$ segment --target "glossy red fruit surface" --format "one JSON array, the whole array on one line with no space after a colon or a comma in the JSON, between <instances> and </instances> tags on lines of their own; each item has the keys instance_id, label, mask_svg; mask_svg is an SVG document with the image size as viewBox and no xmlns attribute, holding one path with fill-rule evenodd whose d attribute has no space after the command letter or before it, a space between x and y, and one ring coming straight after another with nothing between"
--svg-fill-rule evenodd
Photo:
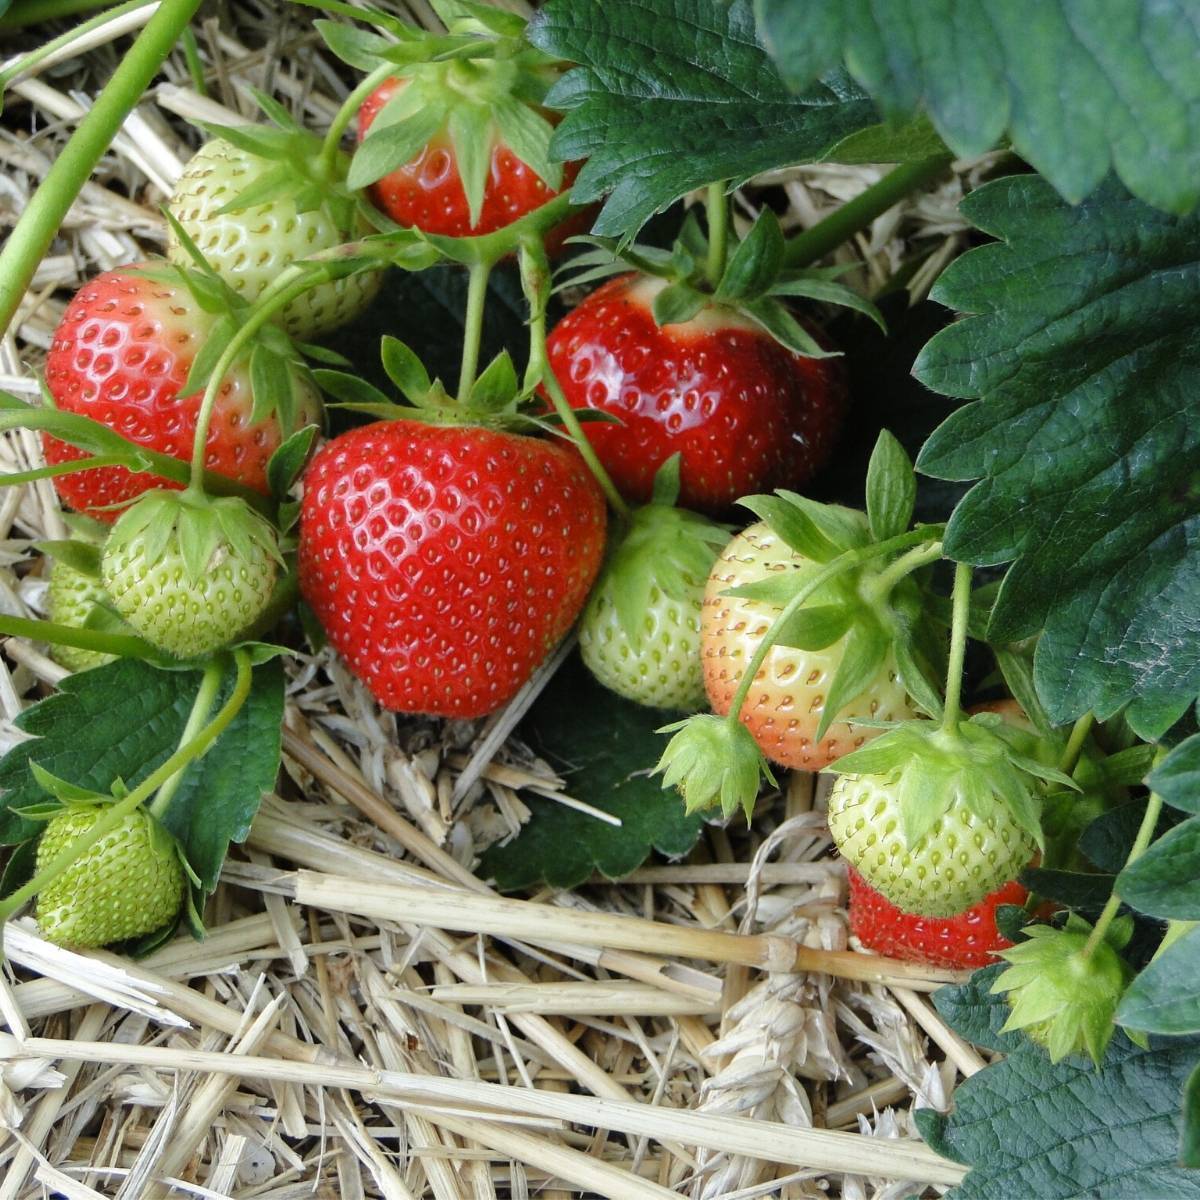
<instances>
[{"instance_id":1,"label":"glossy red fruit surface","mask_svg":"<svg viewBox=\"0 0 1200 1200\"><path fill-rule=\"evenodd\" d=\"M481 717L510 700L576 619L599 568L604 548L605 511L602 493L574 448L553 442L479 428L393 420L359 427L331 441L318 453L306 475L300 531L299 573L302 592L337 650L382 705L395 710L458 718Z\"/></svg>"},{"instance_id":2,"label":"glossy red fruit surface","mask_svg":"<svg viewBox=\"0 0 1200 1200\"><path fill-rule=\"evenodd\" d=\"M999 951L1013 945L996 930L995 912L999 905L1024 905L1028 894L1022 885L1014 880L993 892L982 901L961 913L948 918L921 917L906 913L894 905L868 884L854 868L849 868L849 912L851 932L868 948L886 956L952 969L972 969L988 965Z\"/></svg>"},{"instance_id":3,"label":"glossy red fruit surface","mask_svg":"<svg viewBox=\"0 0 1200 1200\"><path fill-rule=\"evenodd\" d=\"M189 461L201 395L179 395L194 359L210 333L217 318L201 309L187 288L122 270L106 272L84 286L70 302L56 331L46 365L46 383L59 410L86 415L139 444L184 461ZM216 401L206 446L206 468L266 494L269 490L265 468L282 437L274 416L250 425L252 402L248 370L244 365L229 374ZM119 513L103 506L126 503L152 487L178 487L157 476L112 466L55 478L58 492L71 507L111 523ZM51 464L80 460L84 453L46 434L42 440L47 461ZM317 419L319 397L303 383L300 425Z\"/></svg>"},{"instance_id":4,"label":"glossy red fruit surface","mask_svg":"<svg viewBox=\"0 0 1200 1200\"><path fill-rule=\"evenodd\" d=\"M845 376L838 359L807 359L784 348L746 318L708 308L689 322L658 328L650 308L664 281L631 274L606 283L560 321L548 339L549 361L573 408L606 411L621 422L585 424L586 433L619 491L634 503L649 501L656 470L672 453L681 453L681 506L720 515L746 494L803 486L826 461L832 449L846 408Z\"/></svg>"},{"instance_id":5,"label":"glossy red fruit surface","mask_svg":"<svg viewBox=\"0 0 1200 1200\"><path fill-rule=\"evenodd\" d=\"M375 204L399 225L418 228L427 233L455 237L492 233L540 207L569 187L578 171L578 164L569 164L564 170L563 188L555 192L502 141L497 140L492 149L490 167L479 222L472 228L470 214L453 147L444 133L430 141L411 161L371 185L370 193ZM363 141L379 112L404 81L388 80L369 96L359 112L358 139ZM568 232L560 227L555 238L547 239L550 250Z\"/></svg>"}]
</instances>

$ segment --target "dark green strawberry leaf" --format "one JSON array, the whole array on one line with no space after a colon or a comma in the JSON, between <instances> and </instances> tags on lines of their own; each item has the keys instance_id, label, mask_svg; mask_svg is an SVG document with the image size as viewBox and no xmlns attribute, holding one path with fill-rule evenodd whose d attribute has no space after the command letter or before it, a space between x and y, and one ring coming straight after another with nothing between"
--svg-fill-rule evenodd
<instances>
[{"instance_id":1,"label":"dark green strawberry leaf","mask_svg":"<svg viewBox=\"0 0 1200 1200\"><path fill-rule=\"evenodd\" d=\"M1182 1167L1194 1169L1200 1167L1200 1064L1192 1072L1185 1085L1183 1104L1183 1118L1184 1126L1180 1147L1180 1163Z\"/></svg>"},{"instance_id":2,"label":"dark green strawberry leaf","mask_svg":"<svg viewBox=\"0 0 1200 1200\"><path fill-rule=\"evenodd\" d=\"M933 995L934 1005L943 1018L960 1034L975 1045L1006 1053L1032 1049L1026 1037L1018 1032L1000 1032L1011 1010L1003 995L993 994L990 989L996 978L1005 968L1005 964L999 963L974 972L966 983L939 988Z\"/></svg>"},{"instance_id":3,"label":"dark green strawberry leaf","mask_svg":"<svg viewBox=\"0 0 1200 1200\"><path fill-rule=\"evenodd\" d=\"M1200 492L1193 481L1200 444L1200 351L1191 314L1200 298L1200 217L1166 217L1110 183L1076 209L1065 204L1043 180L1025 176L996 181L972 193L961 207L974 224L1003 240L956 259L936 284L935 298L973 316L942 331L927 345L914 367L920 380L944 394L971 399L934 433L917 462L924 473L951 480L980 480L957 506L946 534L947 553L961 561L990 565L1011 562L990 621L990 639L1010 643L1044 629L1035 653L1035 682L1051 720L1058 725L1092 708L1101 719L1138 697L1171 707L1200 694L1200 640L1195 637L1200 579Z\"/></svg>"},{"instance_id":4,"label":"dark green strawberry leaf","mask_svg":"<svg viewBox=\"0 0 1200 1200\"><path fill-rule=\"evenodd\" d=\"M1118 873L1125 865L1145 812L1147 801L1142 798L1103 812L1090 822L1079 837L1079 848L1089 861L1103 871ZM1155 834L1159 838L1178 823L1179 818L1171 815L1168 809L1160 818Z\"/></svg>"},{"instance_id":5,"label":"dark green strawberry leaf","mask_svg":"<svg viewBox=\"0 0 1200 1200\"><path fill-rule=\"evenodd\" d=\"M1153 843L1145 853L1118 875L1117 889L1123 900L1137 910L1150 916L1169 919L1200 920L1200 817L1194 817L1177 826Z\"/></svg>"},{"instance_id":6,"label":"dark green strawberry leaf","mask_svg":"<svg viewBox=\"0 0 1200 1200\"><path fill-rule=\"evenodd\" d=\"M1189 5L1058 0L956 4L940 0L891 0L885 5L856 0L756 0L760 31L787 82L799 90L842 61L889 118L900 118L925 107L941 137L958 156L975 156L1008 135L1015 150L1072 202L1087 196L1112 169L1140 198L1167 210L1188 213L1200 198L1200 87L1194 65L1200 56L1200 23Z\"/></svg>"},{"instance_id":7,"label":"dark green strawberry leaf","mask_svg":"<svg viewBox=\"0 0 1200 1200\"><path fill-rule=\"evenodd\" d=\"M15 724L31 737L10 750L0 762L0 845L24 842L41 828L12 811L46 799L30 770L31 762L76 785L107 793L118 778L131 789L167 759L179 744L201 679L199 671L163 671L139 660L121 659L106 666L67 677L58 692L23 712ZM205 890L214 888L229 842L244 840L263 793L274 786L280 756L284 672L277 661L256 668L249 698L230 726L204 757L188 768L162 820L167 829L179 839ZM231 669L218 704L226 699L234 681Z\"/></svg>"},{"instance_id":8,"label":"dark green strawberry leaf","mask_svg":"<svg viewBox=\"0 0 1200 1200\"><path fill-rule=\"evenodd\" d=\"M1163 798L1166 803L1177 809L1195 814L1200 813L1200 733L1187 739L1172 749L1168 756L1153 770L1147 779L1148 786Z\"/></svg>"},{"instance_id":9,"label":"dark green strawberry leaf","mask_svg":"<svg viewBox=\"0 0 1200 1200\"><path fill-rule=\"evenodd\" d=\"M1152 1033L1175 1035L1200 1032L1200 929L1193 929L1173 943L1135 978L1122 998L1115 1018L1119 1025Z\"/></svg>"},{"instance_id":10,"label":"dark green strawberry leaf","mask_svg":"<svg viewBox=\"0 0 1200 1200\"><path fill-rule=\"evenodd\" d=\"M534 814L515 839L486 851L480 867L481 876L494 878L501 889L512 890L543 883L562 888L578 885L596 871L616 879L636 869L654 849L673 858L683 855L694 846L703 824L699 815L686 815L680 797L649 775L663 751L664 739L654 731L678 715L631 704L600 686L574 655L541 695L522 727L523 737L566 779L566 793L623 820L618 828L554 802L527 794L522 797Z\"/></svg>"},{"instance_id":11,"label":"dark green strawberry leaf","mask_svg":"<svg viewBox=\"0 0 1200 1200\"><path fill-rule=\"evenodd\" d=\"M1020 882L1040 897L1052 900L1072 908L1099 911L1112 893L1115 878L1113 874L1091 873L1038 867L1027 868L1020 873Z\"/></svg>"},{"instance_id":12,"label":"dark green strawberry leaf","mask_svg":"<svg viewBox=\"0 0 1200 1200\"><path fill-rule=\"evenodd\" d=\"M532 19L529 37L540 49L579 65L554 86L546 102L568 113L552 140L551 150L561 161L586 160L573 188L573 199L585 203L609 196L596 224L597 233L631 237L650 216L687 192L717 179L741 179L770 168L820 159L851 133L879 122L875 106L839 71L797 96L791 94L756 39L750 0L610 0L583 8L573 0L551 0Z\"/></svg>"}]
</instances>

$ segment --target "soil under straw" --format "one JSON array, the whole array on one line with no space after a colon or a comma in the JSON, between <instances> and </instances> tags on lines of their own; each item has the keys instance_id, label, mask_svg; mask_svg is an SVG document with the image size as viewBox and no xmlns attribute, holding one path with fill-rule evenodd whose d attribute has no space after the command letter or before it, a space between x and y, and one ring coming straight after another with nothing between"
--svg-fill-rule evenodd
<instances>
[{"instance_id":1,"label":"soil under straw","mask_svg":"<svg viewBox=\"0 0 1200 1200\"><path fill-rule=\"evenodd\" d=\"M245 847L234 851L210 908L208 940L179 939L142 963L49 946L27 918L8 929L0 1013L0 1200L45 1196L381 1197L657 1197L896 1197L945 1191L963 1172L921 1144L909 1115L913 1103L945 1109L956 1081L985 1063L940 1020L926 996L947 975L847 952L844 872L832 855L814 779L799 774L761 804L752 827L712 825L686 863L650 864L625 881L502 899L470 871L482 849L516 832L528 815L522 792L573 803L562 780L515 739L513 712L476 726L407 720L382 712L329 654L291 662L285 768ZM201 23L198 38L210 95L199 96L177 55L77 202L0 350L0 388L36 397L36 372L67 298L84 279L162 248L161 202L200 137L184 119L251 120L250 87L267 89L319 128L348 89L298 6L235 4ZM14 86L0 128L0 225L11 226L131 29L128 19L93 36L87 49ZM930 254L908 289L918 297L966 236L954 206L988 163L964 164L944 186L893 209L837 256L855 266L844 278L866 291L880 287L916 249ZM32 541L66 536L50 483L0 492L0 607L13 614L41 616L46 586ZM768 188L788 227L805 228L879 177L883 169L820 165L774 173L738 193L738 220L748 225ZM20 739L11 721L63 678L43 647L10 638L0 661L0 750ZM0 471L41 465L37 437L18 431L0 438ZM431 23L428 7L415 0L401 14ZM30 46L59 29L30 31Z\"/></svg>"}]
</instances>

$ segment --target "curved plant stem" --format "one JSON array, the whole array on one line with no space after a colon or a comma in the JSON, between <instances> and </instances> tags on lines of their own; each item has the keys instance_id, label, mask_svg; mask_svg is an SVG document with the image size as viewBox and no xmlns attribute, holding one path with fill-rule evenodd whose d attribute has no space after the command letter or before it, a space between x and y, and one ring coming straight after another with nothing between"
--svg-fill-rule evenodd
<instances>
[{"instance_id":1,"label":"curved plant stem","mask_svg":"<svg viewBox=\"0 0 1200 1200\"><path fill-rule=\"evenodd\" d=\"M189 741L183 742L168 759L127 796L106 808L94 824L71 842L28 882L0 902L0 925L30 899L58 877L100 840L116 828L160 787L202 755L228 727L242 707L249 693L252 680L252 669L249 655L243 650L235 650L234 657L237 673L232 693L216 717Z\"/></svg>"},{"instance_id":2,"label":"curved plant stem","mask_svg":"<svg viewBox=\"0 0 1200 1200\"><path fill-rule=\"evenodd\" d=\"M957 562L954 577L951 637L945 692L945 708L942 723L942 730L950 731L955 728L961 716L960 704L963 667L966 647L971 583L971 566Z\"/></svg>"},{"instance_id":3,"label":"curved plant stem","mask_svg":"<svg viewBox=\"0 0 1200 1200\"><path fill-rule=\"evenodd\" d=\"M180 745L186 745L194 739L208 721L220 689L223 671L219 660L214 660L206 666L184 730L180 738ZM163 783L148 809L155 818L161 819L178 789L186 771L186 767L179 770Z\"/></svg>"},{"instance_id":4,"label":"curved plant stem","mask_svg":"<svg viewBox=\"0 0 1200 1200\"><path fill-rule=\"evenodd\" d=\"M1070 774L1076 765L1085 740L1095 721L1094 713L1089 711L1075 721L1066 744L1056 769L1065 774Z\"/></svg>"},{"instance_id":5,"label":"curved plant stem","mask_svg":"<svg viewBox=\"0 0 1200 1200\"><path fill-rule=\"evenodd\" d=\"M59 51L71 46L78 38L127 14L153 5L158 0L129 0L89 19L16 59L0 70L0 92L7 88L12 81L26 74Z\"/></svg>"},{"instance_id":6,"label":"curved plant stem","mask_svg":"<svg viewBox=\"0 0 1200 1200\"><path fill-rule=\"evenodd\" d=\"M706 266L706 276L708 284L715 289L719 284L725 268L727 248L728 226L728 207L724 181L718 181L708 185L706 196L706 209L708 229L708 254Z\"/></svg>"},{"instance_id":7,"label":"curved plant stem","mask_svg":"<svg viewBox=\"0 0 1200 1200\"><path fill-rule=\"evenodd\" d=\"M886 598L900 581L916 571L941 557L943 550L942 542L938 541L930 544L917 546L880 572L876 578L870 581L870 593L873 598L880 599Z\"/></svg>"},{"instance_id":8,"label":"curved plant stem","mask_svg":"<svg viewBox=\"0 0 1200 1200\"><path fill-rule=\"evenodd\" d=\"M910 193L939 178L948 171L953 158L948 155L940 155L899 165L880 180L840 207L823 220L788 242L784 256L785 264L790 267L802 267L820 259L865 227Z\"/></svg>"},{"instance_id":9,"label":"curved plant stem","mask_svg":"<svg viewBox=\"0 0 1200 1200\"><path fill-rule=\"evenodd\" d=\"M784 606L760 641L743 672L726 718L732 723L737 721L749 690L769 651L774 646L791 616L821 587L833 578L875 557L911 547L915 543L931 547L927 530L915 530L879 543L856 550L846 551L832 560ZM939 541L936 545L939 555L942 547Z\"/></svg>"},{"instance_id":10,"label":"curved plant stem","mask_svg":"<svg viewBox=\"0 0 1200 1200\"><path fill-rule=\"evenodd\" d=\"M52 622L0 614L0 636L19 637L124 657L145 658L160 658L162 654L144 640L135 636L58 624Z\"/></svg>"},{"instance_id":11,"label":"curved plant stem","mask_svg":"<svg viewBox=\"0 0 1200 1200\"><path fill-rule=\"evenodd\" d=\"M75 199L130 111L135 107L198 7L201 0L163 0L67 143L50 168L0 252L0 336L6 333L37 268Z\"/></svg>"},{"instance_id":12,"label":"curved plant stem","mask_svg":"<svg viewBox=\"0 0 1200 1200\"><path fill-rule=\"evenodd\" d=\"M328 180L333 177L337 156L344 133L360 109L364 101L387 79L394 75L397 69L395 64L385 63L369 73L350 93L335 115L323 141L319 161L319 171L322 178Z\"/></svg>"},{"instance_id":13,"label":"curved plant stem","mask_svg":"<svg viewBox=\"0 0 1200 1200\"><path fill-rule=\"evenodd\" d=\"M470 266L467 302L464 326L462 358L457 393L458 400L465 403L476 377L488 284L492 267L492 262L482 261Z\"/></svg>"}]
</instances>

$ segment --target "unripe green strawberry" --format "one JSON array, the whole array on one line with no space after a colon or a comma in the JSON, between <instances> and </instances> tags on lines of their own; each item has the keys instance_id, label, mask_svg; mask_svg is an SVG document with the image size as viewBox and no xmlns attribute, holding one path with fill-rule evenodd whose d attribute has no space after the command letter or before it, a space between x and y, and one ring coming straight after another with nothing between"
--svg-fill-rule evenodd
<instances>
[{"instance_id":1,"label":"unripe green strawberry","mask_svg":"<svg viewBox=\"0 0 1200 1200\"><path fill-rule=\"evenodd\" d=\"M178 912L183 898L184 872L175 849L147 812L140 809L127 816L117 828L102 837L39 894L37 901L37 919L43 935L58 945L82 948L96 947L154 932L172 920ZM104 805L68 809L48 822L37 847L36 866L40 872L70 843L90 829L106 810Z\"/></svg>"},{"instance_id":2,"label":"unripe green strawberry","mask_svg":"<svg viewBox=\"0 0 1200 1200\"><path fill-rule=\"evenodd\" d=\"M722 527L698 515L672 506L678 487L678 462L676 458L656 483L656 501L635 511L630 529L609 560L589 600L579 629L582 660L605 687L637 703L660 708L694 711L704 705L705 693L700 644L700 615L708 572L729 533Z\"/></svg>"},{"instance_id":3,"label":"unripe green strawberry","mask_svg":"<svg viewBox=\"0 0 1200 1200\"><path fill-rule=\"evenodd\" d=\"M99 579L74 568L63 561L55 559L50 567L47 606L48 618L55 623L81 629L95 605L103 602L107 596ZM85 671L114 661L113 655L97 651L57 644L50 646L51 657L72 672Z\"/></svg>"},{"instance_id":4,"label":"unripe green strawberry","mask_svg":"<svg viewBox=\"0 0 1200 1200\"><path fill-rule=\"evenodd\" d=\"M272 528L240 499L214 499L193 494L158 491L144 494L119 520L104 548L100 576L113 605L137 634L181 659L204 657L237 640L266 610L278 573L278 553Z\"/></svg>"},{"instance_id":5,"label":"unripe green strawberry","mask_svg":"<svg viewBox=\"0 0 1200 1200\"><path fill-rule=\"evenodd\" d=\"M218 275L250 304L292 263L349 241L369 231L351 205L316 188L309 202L301 202L306 181L301 173L283 193L226 212L246 190L259 188L267 177L286 171L285 165L260 156L218 137L206 143L188 162L169 203L169 210ZM280 319L289 334L302 341L320 336L362 314L378 291L383 272L371 271L320 284L289 303ZM191 256L172 228L168 239L167 257L179 266L193 266ZM259 137L276 132L258 129Z\"/></svg>"},{"instance_id":6,"label":"unripe green strawberry","mask_svg":"<svg viewBox=\"0 0 1200 1200\"><path fill-rule=\"evenodd\" d=\"M994 714L984 713L943 726L931 721L910 721L892 729L863 748L840 759L832 769L840 774L828 798L828 824L839 849L870 885L903 911L931 917L949 917L971 907L1019 874L1043 845L1034 780L1042 778L1073 789L1076 785L1064 775L1025 753L1030 738Z\"/></svg>"}]
</instances>

